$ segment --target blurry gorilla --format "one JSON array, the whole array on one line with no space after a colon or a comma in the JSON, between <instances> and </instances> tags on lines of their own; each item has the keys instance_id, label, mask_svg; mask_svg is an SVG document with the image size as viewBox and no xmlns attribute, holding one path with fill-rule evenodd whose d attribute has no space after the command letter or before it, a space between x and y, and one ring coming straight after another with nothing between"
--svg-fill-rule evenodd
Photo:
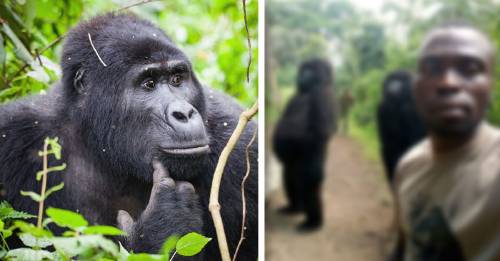
<instances>
[{"instance_id":1,"label":"blurry gorilla","mask_svg":"<svg viewBox=\"0 0 500 261\"><path fill-rule=\"evenodd\" d=\"M382 150L382 155L388 179L391 184L394 177L395 169L400 158L411 146L415 144L425 136L425 129L417 113L413 99L412 90L413 77L408 71L396 71L387 75L383 84L383 97L378 107L377 116L379 137L381 142Z\"/></svg>"},{"instance_id":2,"label":"blurry gorilla","mask_svg":"<svg viewBox=\"0 0 500 261\"><path fill-rule=\"evenodd\" d=\"M328 140L336 129L332 67L328 62L320 59L313 59L303 63L300 67L298 75L298 91L288 104L284 113L278 123L273 138L274 151L284 167L284 184L289 203L286 207L282 208L281 212L289 214L305 211L307 217L304 223L299 226L299 230L305 231L319 228L322 224L322 207L320 191L324 173L324 163Z\"/></svg>"},{"instance_id":3,"label":"blurry gorilla","mask_svg":"<svg viewBox=\"0 0 500 261\"><path fill-rule=\"evenodd\" d=\"M42 162L37 153L43 145L44 138L57 136L62 146L63 161L68 164L63 174L49 175L49 187L64 181L65 189L51 195L46 201L47 205L81 212L92 224L118 225L129 234L121 243L135 252L157 252L166 238L174 234L181 235L191 232L197 232L215 238L214 226L208 211L209 194L214 170L219 156L238 121L242 108L231 97L200 84L187 57L162 30L148 22L129 15L107 14L81 23L68 33L62 55L63 80L49 90L47 94L30 97L0 107L0 174L6 189L6 199L18 210L36 213L38 203L20 195L19 190L39 191L39 185L35 179L35 173L42 168ZM221 210L227 234L230 251L234 253L239 240L242 217L240 185L247 168L245 149L257 127L253 120L242 135L228 161L220 192ZM254 142L250 149L251 173L246 185L246 238L239 252L239 260L257 260L257 146ZM220 260L217 240L212 240L201 254L189 258L177 257L181 260ZM50 157L49 166L59 165L55 159ZM97 53L107 65L100 63Z\"/></svg>"}]
</instances>

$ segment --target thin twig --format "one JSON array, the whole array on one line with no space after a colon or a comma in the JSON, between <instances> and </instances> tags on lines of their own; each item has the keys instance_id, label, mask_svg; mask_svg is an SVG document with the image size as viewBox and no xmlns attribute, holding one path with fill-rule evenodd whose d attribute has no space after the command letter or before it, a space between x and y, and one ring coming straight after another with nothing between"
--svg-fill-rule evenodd
<instances>
[{"instance_id":1,"label":"thin twig","mask_svg":"<svg viewBox=\"0 0 500 261\"><path fill-rule=\"evenodd\" d=\"M221 153L214 174L211 187L209 203L209 208L214 224L218 241L219 247L221 253L222 261L231 261L222 219L220 212L221 207L218 200L219 196L220 185L225 166L230 154L244 130L248 122L258 111L258 100L251 108L245 111L240 115L238 123L235 129Z\"/></svg>"},{"instance_id":2,"label":"thin twig","mask_svg":"<svg viewBox=\"0 0 500 261\"><path fill-rule=\"evenodd\" d=\"M251 167L250 165L249 150L255 139L257 135L258 129L256 128L252 137L246 147L246 160L247 168L246 173L242 181L241 186L242 209L242 221L240 237L238 244L233 257L233 261L236 261L239 250L245 238L246 222L246 207L245 186L246 180L247 180L250 174Z\"/></svg>"},{"instance_id":3,"label":"thin twig","mask_svg":"<svg viewBox=\"0 0 500 261\"><path fill-rule=\"evenodd\" d=\"M35 54L37 59L38 59L40 66L44 67L44 66L41 59L40 54L38 50L38 49L35 48Z\"/></svg>"},{"instance_id":4,"label":"thin twig","mask_svg":"<svg viewBox=\"0 0 500 261\"><path fill-rule=\"evenodd\" d=\"M88 33L88 35L89 41L91 45L99 60L103 65L104 67L108 67L107 66L102 59L98 53L92 41L90 33Z\"/></svg>"},{"instance_id":5,"label":"thin twig","mask_svg":"<svg viewBox=\"0 0 500 261\"><path fill-rule=\"evenodd\" d=\"M47 184L48 164L48 142L47 138L44 142L43 155L43 163L42 186L40 195L39 210L38 215L37 226L39 229L42 228L43 213L44 207L44 201L46 188Z\"/></svg>"},{"instance_id":6,"label":"thin twig","mask_svg":"<svg viewBox=\"0 0 500 261\"><path fill-rule=\"evenodd\" d=\"M247 17L246 6L246 0L242 0L244 16L245 30L246 28L247 37L248 49L249 59L248 63L246 77L247 75L247 82L249 82L250 67L252 62L252 48L251 44L250 35L248 27Z\"/></svg>"},{"instance_id":7,"label":"thin twig","mask_svg":"<svg viewBox=\"0 0 500 261\"><path fill-rule=\"evenodd\" d=\"M174 258L177 252L178 251L174 251L174 252L169 260L169 261L173 261Z\"/></svg>"},{"instance_id":8,"label":"thin twig","mask_svg":"<svg viewBox=\"0 0 500 261\"><path fill-rule=\"evenodd\" d=\"M113 12L113 13L120 12L133 7L144 4L156 1L159 1L157 0L144 0L127 6L125 6L114 11Z\"/></svg>"}]
</instances>

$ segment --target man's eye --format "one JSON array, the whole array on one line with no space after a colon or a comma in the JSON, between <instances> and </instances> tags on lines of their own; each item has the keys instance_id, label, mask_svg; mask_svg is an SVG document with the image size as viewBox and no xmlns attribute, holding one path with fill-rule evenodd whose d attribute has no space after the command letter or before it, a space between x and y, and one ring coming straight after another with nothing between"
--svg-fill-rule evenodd
<instances>
[{"instance_id":1,"label":"man's eye","mask_svg":"<svg viewBox=\"0 0 500 261\"><path fill-rule=\"evenodd\" d=\"M429 60L423 62L420 69L421 73L431 76L433 76L440 75L443 71L443 65L439 62L433 59L429 59Z\"/></svg>"},{"instance_id":2,"label":"man's eye","mask_svg":"<svg viewBox=\"0 0 500 261\"><path fill-rule=\"evenodd\" d=\"M460 66L460 70L464 75L471 76L480 72L483 71L483 66L479 63L475 61L464 61Z\"/></svg>"},{"instance_id":3,"label":"man's eye","mask_svg":"<svg viewBox=\"0 0 500 261\"><path fill-rule=\"evenodd\" d=\"M170 80L170 84L174 86L180 86L180 85L182 81L182 76L179 74L175 74L177 75L173 75Z\"/></svg>"},{"instance_id":4,"label":"man's eye","mask_svg":"<svg viewBox=\"0 0 500 261\"><path fill-rule=\"evenodd\" d=\"M156 84L154 80L150 79L149 79L145 81L140 85L145 89L149 90L153 90L155 88Z\"/></svg>"}]
</instances>

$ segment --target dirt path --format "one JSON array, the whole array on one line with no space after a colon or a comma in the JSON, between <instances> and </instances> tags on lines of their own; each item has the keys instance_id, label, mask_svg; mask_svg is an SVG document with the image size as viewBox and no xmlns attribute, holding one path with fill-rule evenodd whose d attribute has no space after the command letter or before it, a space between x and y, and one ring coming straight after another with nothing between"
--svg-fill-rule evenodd
<instances>
[{"instance_id":1,"label":"dirt path","mask_svg":"<svg viewBox=\"0 0 500 261\"><path fill-rule=\"evenodd\" d=\"M346 136L337 136L330 142L326 170L326 176L323 191L323 196L325 208L325 224L322 230L306 235L298 234L295 230L296 225L303 220L303 216L287 217L276 213L276 209L284 205L286 201L281 187L268 195L266 214L266 260L274 261L303 260L329 260L352 261L383 260L387 253L390 239L389 231L392 223L393 205L383 174L381 165L364 159L361 146ZM268 170L276 172L277 167L271 165ZM270 164L278 164L275 160L271 159Z\"/></svg>"}]
</instances>

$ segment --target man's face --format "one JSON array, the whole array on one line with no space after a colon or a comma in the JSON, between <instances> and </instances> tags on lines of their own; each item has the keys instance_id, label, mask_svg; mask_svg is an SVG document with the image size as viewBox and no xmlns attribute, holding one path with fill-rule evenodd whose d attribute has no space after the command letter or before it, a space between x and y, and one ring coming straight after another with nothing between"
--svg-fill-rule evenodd
<instances>
[{"instance_id":1,"label":"man's face","mask_svg":"<svg viewBox=\"0 0 500 261\"><path fill-rule=\"evenodd\" d=\"M492 84L493 58L493 50L487 39L476 30L465 28L449 28L436 31L430 35L423 48L419 60L418 76L414 91L416 103L419 111L430 132L439 135L450 135L458 136L471 134L483 118L490 99L490 92Z\"/></svg>"}]
</instances>

